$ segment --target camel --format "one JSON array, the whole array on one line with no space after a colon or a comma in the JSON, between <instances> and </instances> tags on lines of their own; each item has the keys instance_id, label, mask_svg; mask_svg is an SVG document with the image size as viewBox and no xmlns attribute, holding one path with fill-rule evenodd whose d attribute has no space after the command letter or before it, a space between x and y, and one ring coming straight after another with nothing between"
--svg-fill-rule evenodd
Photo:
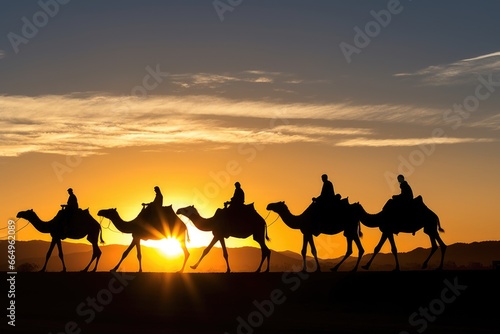
<instances>
[{"instance_id":1,"label":"camel","mask_svg":"<svg viewBox=\"0 0 500 334\"><path fill-rule=\"evenodd\" d=\"M179 241L184 253L184 263L178 273L182 273L190 254L185 244L189 239L187 228L183 221L173 212L172 205L162 207L158 215L148 215L146 212L149 208L142 210L140 214L134 219L128 222L123 220L115 208L99 210L98 215L109 219L121 233L132 234L132 242L124 252L119 262L111 271L117 271L122 262L128 255L134 246L136 247L139 266L139 272L142 272L142 258L140 244L141 240L160 240L167 237L174 237Z\"/></svg>"},{"instance_id":2,"label":"camel","mask_svg":"<svg viewBox=\"0 0 500 334\"><path fill-rule=\"evenodd\" d=\"M429 236L432 248L430 253L422 265L422 269L427 268L429 260L438 248L437 242L441 248L441 258L440 263L437 269L439 270L443 267L446 245L440 237L439 232L445 232L441 227L439 217L430 209L425 205L421 196L418 196L414 201L415 207L413 212L402 212L394 207L394 200L389 200L380 212L376 214L370 214L365 211L363 207L358 203L361 214L361 221L363 225L373 228L379 228L382 233L381 239L375 248L372 256L366 264L362 268L368 270L372 262L381 249L387 239L391 245L391 250L395 258L396 266L394 270L399 272L400 268L397 253L397 249L394 238L394 234L403 233L410 233L414 234L421 229Z\"/></svg>"},{"instance_id":3,"label":"camel","mask_svg":"<svg viewBox=\"0 0 500 334\"><path fill-rule=\"evenodd\" d=\"M320 272L321 270L317 255L317 251L313 239L313 234L324 234L333 235L342 232L347 240L347 250L343 258L336 266L330 269L336 272L341 265L352 253L352 241L356 243L358 250L358 258L353 271L357 271L359 264L364 252L360 239L362 235L360 228L359 218L357 213L353 210L353 204L349 205L348 214L339 215L336 222L330 222L326 221L319 225L320 227L319 231L315 229L313 210L314 203L309 206L303 213L297 216L291 213L284 201L268 204L267 209L276 212L287 226L293 229L299 229L303 235L303 245L301 253L303 260L303 271L307 272L306 263L307 246L309 244L316 263L316 272Z\"/></svg>"},{"instance_id":4,"label":"camel","mask_svg":"<svg viewBox=\"0 0 500 334\"><path fill-rule=\"evenodd\" d=\"M93 251L91 260L87 266L81 271L86 272L95 259L95 265L92 272L96 272L101 253L102 253L98 245L98 238L103 243L101 226L90 214L87 208L84 210L78 210L74 216L75 220L68 227L67 238L74 239L81 239L87 236L87 240L92 244ZM61 223L64 223L63 210L59 211L57 215L51 220L47 222L41 220L34 211L32 209L25 211L21 211L17 214L17 218L22 218L29 221L40 233L50 233L52 240L48 251L46 255L46 259L41 272L45 271L49 259L55 246L57 245L63 268L62 272L66 272L61 240Z\"/></svg>"},{"instance_id":5,"label":"camel","mask_svg":"<svg viewBox=\"0 0 500 334\"><path fill-rule=\"evenodd\" d=\"M176 214L181 214L190 219L197 228L203 231L211 231L214 237L210 243L204 250L201 257L195 265L191 266L192 269L196 269L203 259L209 252L216 242L220 242L227 267L226 273L230 273L231 271L228 259L228 254L225 243L225 238L231 237L242 238L246 238L252 235L254 240L260 245L262 253L261 261L256 272L260 272L265 259L267 259L267 267L265 272L269 272L271 251L266 245L265 240L271 241L267 234L267 226L265 220L256 212L253 203L240 208L218 209L212 218L203 218L194 206L190 206L178 209ZM228 210L238 210L232 212Z\"/></svg>"}]
</instances>

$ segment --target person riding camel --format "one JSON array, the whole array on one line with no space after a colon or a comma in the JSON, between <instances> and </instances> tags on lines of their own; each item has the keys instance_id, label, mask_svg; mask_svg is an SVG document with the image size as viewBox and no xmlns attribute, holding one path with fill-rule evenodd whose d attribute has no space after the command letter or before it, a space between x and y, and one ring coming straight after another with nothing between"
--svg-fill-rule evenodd
<instances>
[{"instance_id":1,"label":"person riding camel","mask_svg":"<svg viewBox=\"0 0 500 334\"><path fill-rule=\"evenodd\" d=\"M74 193L72 188L69 188L67 191L69 195L68 199L66 204L62 204L61 206L63 211L64 216L63 214L64 220L63 218L61 233L62 231L61 239L65 239L67 234L68 234L69 227L74 216L79 208L78 201L76 196Z\"/></svg>"},{"instance_id":2,"label":"person riding camel","mask_svg":"<svg viewBox=\"0 0 500 334\"><path fill-rule=\"evenodd\" d=\"M163 196L159 187L155 185L154 190L156 195L153 201L149 203L143 203L141 204L145 207L157 207L161 208L163 205Z\"/></svg>"},{"instance_id":3,"label":"person riding camel","mask_svg":"<svg viewBox=\"0 0 500 334\"><path fill-rule=\"evenodd\" d=\"M313 196L312 201L319 204L323 207L332 204L334 200L338 198L339 196L335 194L333 183L329 180L327 175L323 174L321 178L322 178L323 184L321 192L319 196L318 197L314 197Z\"/></svg>"},{"instance_id":4,"label":"person riding camel","mask_svg":"<svg viewBox=\"0 0 500 334\"><path fill-rule=\"evenodd\" d=\"M413 199L413 192L407 181L405 179L403 175L398 175L397 179L400 185L401 193L397 195L393 195L392 198L403 203L410 203Z\"/></svg>"},{"instance_id":5,"label":"person riding camel","mask_svg":"<svg viewBox=\"0 0 500 334\"><path fill-rule=\"evenodd\" d=\"M392 198L394 203L399 210L407 210L412 208L413 200L413 193L412 189L409 185L405 179L403 175L398 175L397 179L400 185L401 193L397 195L393 195Z\"/></svg>"},{"instance_id":6,"label":"person riding camel","mask_svg":"<svg viewBox=\"0 0 500 334\"><path fill-rule=\"evenodd\" d=\"M72 188L70 188L67 190L69 195L66 205L63 205L64 210L75 211L79 208L77 197L74 193Z\"/></svg>"},{"instance_id":7,"label":"person riding camel","mask_svg":"<svg viewBox=\"0 0 500 334\"><path fill-rule=\"evenodd\" d=\"M232 198L224 203L224 208L231 207L239 207L244 205L245 197L245 195L240 183L236 181L235 186L235 190Z\"/></svg>"},{"instance_id":8,"label":"person riding camel","mask_svg":"<svg viewBox=\"0 0 500 334\"><path fill-rule=\"evenodd\" d=\"M163 196L159 187L155 185L154 189L155 193L155 197L153 201L149 203L142 203L143 209L143 210L147 210L146 215L147 219L151 219L153 216L155 212L159 212L159 209L161 209L163 205Z\"/></svg>"},{"instance_id":9,"label":"person riding camel","mask_svg":"<svg viewBox=\"0 0 500 334\"><path fill-rule=\"evenodd\" d=\"M335 193L333 183L329 180L327 175L323 174L321 177L323 182L322 190L318 197L313 197L312 200L316 207L317 208L313 211L314 219L314 225L315 229L314 234L316 235L320 233L321 228L323 224L323 217L325 217L325 212L327 215L331 215L332 209L340 198L341 196Z\"/></svg>"}]
</instances>

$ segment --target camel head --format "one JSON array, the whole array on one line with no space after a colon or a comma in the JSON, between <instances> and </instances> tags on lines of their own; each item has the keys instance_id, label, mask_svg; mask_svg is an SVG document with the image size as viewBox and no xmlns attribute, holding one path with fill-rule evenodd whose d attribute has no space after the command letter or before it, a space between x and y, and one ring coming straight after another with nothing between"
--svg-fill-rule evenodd
<instances>
[{"instance_id":1,"label":"camel head","mask_svg":"<svg viewBox=\"0 0 500 334\"><path fill-rule=\"evenodd\" d=\"M28 221L35 217L36 215L33 210L34 209L28 209L30 210L22 211L18 212L16 216L18 218L22 218L28 220Z\"/></svg>"},{"instance_id":2,"label":"camel head","mask_svg":"<svg viewBox=\"0 0 500 334\"><path fill-rule=\"evenodd\" d=\"M185 216L188 218L192 216L194 214L199 215L197 209L192 205L186 207L180 208L176 211L176 214Z\"/></svg>"},{"instance_id":3,"label":"camel head","mask_svg":"<svg viewBox=\"0 0 500 334\"><path fill-rule=\"evenodd\" d=\"M284 210L288 210L288 209L284 201L280 201L280 202L271 203L267 205L266 209L272 211L279 213L277 212L283 212Z\"/></svg>"},{"instance_id":4,"label":"camel head","mask_svg":"<svg viewBox=\"0 0 500 334\"><path fill-rule=\"evenodd\" d=\"M97 215L105 218L110 219L117 216L117 212L116 208L112 208L110 209L103 209L98 211Z\"/></svg>"}]
</instances>

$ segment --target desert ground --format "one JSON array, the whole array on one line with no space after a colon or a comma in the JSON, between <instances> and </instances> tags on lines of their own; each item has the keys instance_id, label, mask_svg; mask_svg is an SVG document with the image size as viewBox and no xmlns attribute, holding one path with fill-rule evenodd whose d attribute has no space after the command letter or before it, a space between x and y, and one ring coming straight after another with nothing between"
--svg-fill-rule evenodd
<instances>
[{"instance_id":1,"label":"desert ground","mask_svg":"<svg viewBox=\"0 0 500 334\"><path fill-rule=\"evenodd\" d=\"M9 333L13 329L19 333L219 333L401 333L498 333L499 270L423 270L416 271L386 272L376 271L327 273L277 272L256 274L252 273L137 273L133 272L61 273L18 273L16 277L16 327L6 326Z\"/></svg>"}]
</instances>

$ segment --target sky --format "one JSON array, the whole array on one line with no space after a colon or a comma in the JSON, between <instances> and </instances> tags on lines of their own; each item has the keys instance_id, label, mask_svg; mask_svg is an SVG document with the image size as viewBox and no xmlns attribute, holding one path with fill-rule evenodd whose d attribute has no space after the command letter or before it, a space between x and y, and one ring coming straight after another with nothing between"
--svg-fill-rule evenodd
<instances>
[{"instance_id":1,"label":"sky","mask_svg":"<svg viewBox=\"0 0 500 334\"><path fill-rule=\"evenodd\" d=\"M287 228L275 213L266 212L267 203L285 200L292 213L300 214L321 191L321 175L326 172L339 194L363 205L368 212L377 213L391 196L400 192L395 176L403 173L414 191L440 218L446 244L500 239L500 223L497 213L500 184L500 23L498 19L500 4L489 1L305 1L289 0L151 1L91 1L43 0L39 1L0 1L0 140L0 217L3 228L20 210L34 209L43 220L50 220L67 200L67 188L72 187L79 201L105 227L103 235L107 243L129 244L132 237L117 232L96 214L102 208L116 208L125 220L132 220L140 211L141 203L153 201L156 184L162 189L165 205L173 204L174 209L194 204L204 217L209 217L233 195L235 181L240 181L247 199L269 223L270 249L301 251L301 232ZM345 253L345 238L340 235L315 237L319 257L332 258ZM400 252L431 245L422 230L414 236L400 234L395 238ZM209 244L211 233L201 232L186 220L192 241L187 247L199 247ZM364 249L371 252L381 236L379 230L362 227ZM51 240L29 225L17 234L18 240ZM228 247L259 246L251 239L228 239ZM19 219L18 229L27 223Z\"/></svg>"}]
</instances>

